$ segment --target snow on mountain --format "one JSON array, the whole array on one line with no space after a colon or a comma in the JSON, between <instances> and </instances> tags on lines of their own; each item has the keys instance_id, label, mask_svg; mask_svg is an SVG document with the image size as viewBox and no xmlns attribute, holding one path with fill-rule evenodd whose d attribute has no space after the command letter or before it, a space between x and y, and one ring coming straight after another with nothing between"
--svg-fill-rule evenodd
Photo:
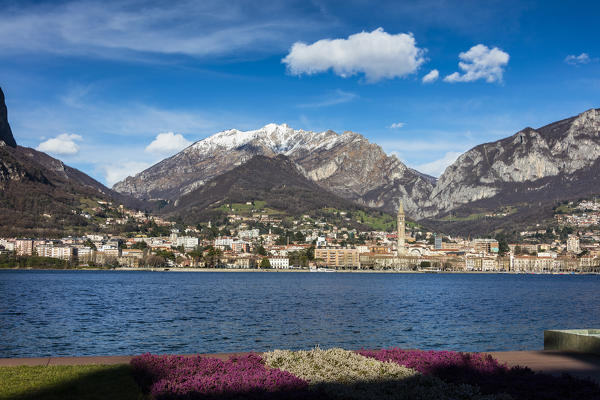
<instances>
[{"instance_id":1,"label":"snow on mountain","mask_svg":"<svg viewBox=\"0 0 600 400\"><path fill-rule=\"evenodd\" d=\"M330 130L322 132L295 130L285 124L269 124L257 130L243 131L233 129L220 132L197 142L175 155L162 161L137 175L116 184L113 189L144 199L162 199L173 200L200 187L207 181L246 162L257 154L272 157L281 154L289 157L307 177L328 190L345 198L367 205L394 210L400 198L404 201L407 212L417 209L417 200L429 194L433 188L434 179L408 168L394 156L387 156L379 146L370 142L361 135L353 132L337 133Z\"/></svg>"}]
</instances>

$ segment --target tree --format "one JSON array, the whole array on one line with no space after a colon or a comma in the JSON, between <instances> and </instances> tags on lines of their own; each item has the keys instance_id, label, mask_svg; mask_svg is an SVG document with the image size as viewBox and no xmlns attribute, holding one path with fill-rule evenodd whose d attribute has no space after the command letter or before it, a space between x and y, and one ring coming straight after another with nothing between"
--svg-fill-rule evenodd
<instances>
[{"instance_id":1,"label":"tree","mask_svg":"<svg viewBox=\"0 0 600 400\"><path fill-rule=\"evenodd\" d=\"M137 242L132 245L132 249L137 249L144 250L148 248L148 246L146 242L144 241L141 241Z\"/></svg>"},{"instance_id":2,"label":"tree","mask_svg":"<svg viewBox=\"0 0 600 400\"><path fill-rule=\"evenodd\" d=\"M306 238L305 235L298 231L298 232L295 233L294 238L295 241L298 242L302 243L305 242Z\"/></svg>"},{"instance_id":3,"label":"tree","mask_svg":"<svg viewBox=\"0 0 600 400\"><path fill-rule=\"evenodd\" d=\"M259 266L259 268L263 269L267 269L272 267L271 266L270 262L268 258L264 257L261 262Z\"/></svg>"},{"instance_id":4,"label":"tree","mask_svg":"<svg viewBox=\"0 0 600 400\"><path fill-rule=\"evenodd\" d=\"M175 254L172 252L167 250L163 250L159 249L160 250L156 250L155 253L156 255L170 260L175 261Z\"/></svg>"},{"instance_id":5,"label":"tree","mask_svg":"<svg viewBox=\"0 0 600 400\"><path fill-rule=\"evenodd\" d=\"M499 255L502 256L503 256L510 251L510 249L506 240L505 238L499 240Z\"/></svg>"},{"instance_id":6,"label":"tree","mask_svg":"<svg viewBox=\"0 0 600 400\"><path fill-rule=\"evenodd\" d=\"M266 250L262 244L259 245L254 248L254 253L259 255L266 256L267 256L267 252Z\"/></svg>"},{"instance_id":7,"label":"tree","mask_svg":"<svg viewBox=\"0 0 600 400\"><path fill-rule=\"evenodd\" d=\"M88 237L84 243L83 242L84 246L89 247L94 250L98 250L97 249L94 243L93 243Z\"/></svg>"},{"instance_id":8,"label":"tree","mask_svg":"<svg viewBox=\"0 0 600 400\"><path fill-rule=\"evenodd\" d=\"M306 253L308 260L314 260L314 254L315 246L313 245L306 250Z\"/></svg>"},{"instance_id":9,"label":"tree","mask_svg":"<svg viewBox=\"0 0 600 400\"><path fill-rule=\"evenodd\" d=\"M222 251L221 250L212 246L209 246L205 253L204 258L204 259L206 266L214 267L221 264Z\"/></svg>"},{"instance_id":10,"label":"tree","mask_svg":"<svg viewBox=\"0 0 600 400\"><path fill-rule=\"evenodd\" d=\"M158 268L163 267L167 265L166 260L164 257L156 255L150 255L146 258L145 263L146 265L153 268Z\"/></svg>"}]
</instances>

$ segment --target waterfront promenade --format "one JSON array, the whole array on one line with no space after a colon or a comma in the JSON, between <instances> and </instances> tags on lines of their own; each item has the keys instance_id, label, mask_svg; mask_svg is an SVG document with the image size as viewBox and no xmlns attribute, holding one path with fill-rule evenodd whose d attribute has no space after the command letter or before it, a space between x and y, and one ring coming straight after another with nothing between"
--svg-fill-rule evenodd
<instances>
[{"instance_id":1,"label":"waterfront promenade","mask_svg":"<svg viewBox=\"0 0 600 400\"><path fill-rule=\"evenodd\" d=\"M600 356L590 354L552 351L507 351L505 352L489 352L493 357L510 366L523 366L528 367L534 371L559 375L566 373L582 378L591 378L600 384ZM112 365L129 363L133 356L90 356L86 357L49 357L27 358L0 358L0 366L45 366L68 365ZM233 355L243 355L249 353L217 353L215 354L202 354L205 356L226 359Z\"/></svg>"}]
</instances>

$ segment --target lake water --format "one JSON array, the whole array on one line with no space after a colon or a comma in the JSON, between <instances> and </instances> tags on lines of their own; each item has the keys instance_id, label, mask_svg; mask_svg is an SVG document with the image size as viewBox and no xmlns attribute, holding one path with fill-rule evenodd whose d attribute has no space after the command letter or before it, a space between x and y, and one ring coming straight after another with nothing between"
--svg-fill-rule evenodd
<instances>
[{"instance_id":1,"label":"lake water","mask_svg":"<svg viewBox=\"0 0 600 400\"><path fill-rule=\"evenodd\" d=\"M399 274L202 272L30 271L0 271L0 357L107 355L127 355L145 353L202 353L269 350L277 348L308 349L318 345L324 348L338 346L348 349L391 347L474 351L543 349L543 329L600 328L600 276L480 274Z\"/></svg>"}]
</instances>

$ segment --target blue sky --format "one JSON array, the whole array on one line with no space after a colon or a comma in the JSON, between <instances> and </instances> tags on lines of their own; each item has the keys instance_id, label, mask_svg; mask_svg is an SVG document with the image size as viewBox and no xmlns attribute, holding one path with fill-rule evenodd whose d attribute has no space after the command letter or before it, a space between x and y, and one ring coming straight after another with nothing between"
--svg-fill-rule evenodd
<instances>
[{"instance_id":1,"label":"blue sky","mask_svg":"<svg viewBox=\"0 0 600 400\"><path fill-rule=\"evenodd\" d=\"M0 83L6 95L11 125L18 144L41 149L109 185L170 155L187 144L227 128L256 129L271 122L286 123L295 129L357 131L412 167L437 176L459 154L480 143L506 137L527 126L537 127L600 106L600 4L596 1L421 1L411 2L331 1L272 2L216 1L142 2L137 0L44 2L0 1Z\"/></svg>"}]
</instances>

